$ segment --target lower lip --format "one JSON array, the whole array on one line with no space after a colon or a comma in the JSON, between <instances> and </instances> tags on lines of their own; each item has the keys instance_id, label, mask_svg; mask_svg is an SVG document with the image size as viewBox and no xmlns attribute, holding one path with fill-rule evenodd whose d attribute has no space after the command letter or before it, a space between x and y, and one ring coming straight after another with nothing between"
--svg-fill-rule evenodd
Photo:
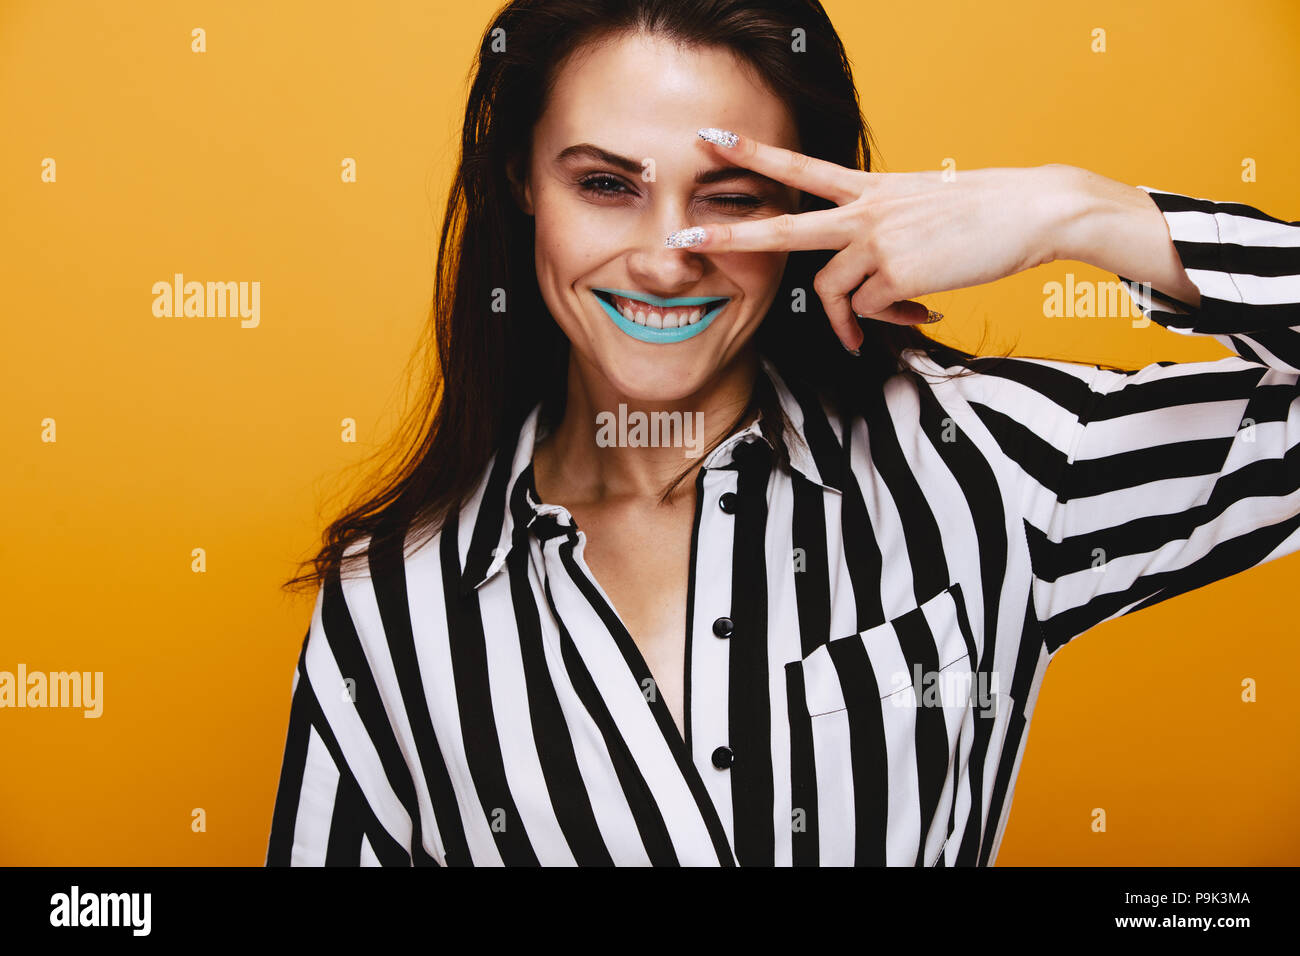
<instances>
[{"instance_id":1,"label":"lower lip","mask_svg":"<svg viewBox=\"0 0 1300 956\"><path fill-rule=\"evenodd\" d=\"M619 329L628 335L638 340L654 344L669 344L683 341L701 333L726 306L730 300L725 301L704 314L697 323L675 328L655 328L639 324L626 318L601 297L593 292L593 296Z\"/></svg>"}]
</instances>

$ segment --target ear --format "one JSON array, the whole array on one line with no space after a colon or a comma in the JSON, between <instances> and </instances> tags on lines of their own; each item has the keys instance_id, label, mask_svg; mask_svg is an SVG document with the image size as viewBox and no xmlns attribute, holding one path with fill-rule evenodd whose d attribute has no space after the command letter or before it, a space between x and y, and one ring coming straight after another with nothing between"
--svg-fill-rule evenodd
<instances>
[{"instance_id":1,"label":"ear","mask_svg":"<svg viewBox=\"0 0 1300 956\"><path fill-rule=\"evenodd\" d=\"M530 216L534 215L534 210L531 192L531 186L526 175L523 171L526 167L527 157L516 155L507 161L506 171L512 194L516 202L525 213Z\"/></svg>"}]
</instances>

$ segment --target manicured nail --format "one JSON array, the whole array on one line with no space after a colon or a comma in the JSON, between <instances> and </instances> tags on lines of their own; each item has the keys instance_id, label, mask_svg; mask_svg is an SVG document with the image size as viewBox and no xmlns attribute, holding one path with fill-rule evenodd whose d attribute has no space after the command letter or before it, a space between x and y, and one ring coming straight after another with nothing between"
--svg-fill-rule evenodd
<instances>
[{"instance_id":1,"label":"manicured nail","mask_svg":"<svg viewBox=\"0 0 1300 956\"><path fill-rule=\"evenodd\" d=\"M933 310L927 310L927 318L921 324L930 324L938 321L944 318L944 314Z\"/></svg>"},{"instance_id":2,"label":"manicured nail","mask_svg":"<svg viewBox=\"0 0 1300 956\"><path fill-rule=\"evenodd\" d=\"M705 228L697 226L679 230L669 235L665 240L665 245L669 247L683 248L695 246L701 243L705 237Z\"/></svg>"},{"instance_id":3,"label":"manicured nail","mask_svg":"<svg viewBox=\"0 0 1300 956\"><path fill-rule=\"evenodd\" d=\"M856 348L849 348L846 346L844 346L846 351L850 354L855 357L860 357L860 350Z\"/></svg>"},{"instance_id":4,"label":"manicured nail","mask_svg":"<svg viewBox=\"0 0 1300 956\"><path fill-rule=\"evenodd\" d=\"M697 135L701 138L707 141L723 147L734 147L738 141L738 136L734 133L727 130L715 128L702 128L697 131Z\"/></svg>"}]
</instances>

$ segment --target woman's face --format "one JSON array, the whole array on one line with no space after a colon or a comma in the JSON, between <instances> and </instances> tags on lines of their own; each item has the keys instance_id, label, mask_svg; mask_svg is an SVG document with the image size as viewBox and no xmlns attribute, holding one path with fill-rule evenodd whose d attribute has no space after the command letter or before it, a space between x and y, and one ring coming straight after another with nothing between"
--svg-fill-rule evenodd
<instances>
[{"instance_id":1,"label":"woman's face","mask_svg":"<svg viewBox=\"0 0 1300 956\"><path fill-rule=\"evenodd\" d=\"M627 35L580 49L561 69L543 115L535 128L522 205L535 218L537 275L544 300L572 344L572 355L591 384L644 403L668 403L692 397L706 387L746 346L776 294L788 254L781 252L703 254L664 245L667 234L697 224L750 221L797 210L799 191L731 164L695 135L699 127L731 129L777 146L800 148L790 110L728 50L678 47L658 37ZM617 290L640 298L640 302L601 298L594 290Z\"/></svg>"}]
</instances>

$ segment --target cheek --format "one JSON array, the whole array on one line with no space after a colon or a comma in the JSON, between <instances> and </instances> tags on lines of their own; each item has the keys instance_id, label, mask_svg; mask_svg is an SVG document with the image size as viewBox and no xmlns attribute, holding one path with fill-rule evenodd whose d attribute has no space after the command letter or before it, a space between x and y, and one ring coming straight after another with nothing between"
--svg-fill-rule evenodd
<instances>
[{"instance_id":1,"label":"cheek","mask_svg":"<svg viewBox=\"0 0 1300 956\"><path fill-rule=\"evenodd\" d=\"M566 233L561 233L544 237L539 234L536 246L536 268L538 281L544 294L549 300L553 295L562 297L570 293L570 288L578 279L592 271L598 264L595 254L595 250L582 241L575 241ZM552 308L561 307L559 302L551 302Z\"/></svg>"},{"instance_id":2,"label":"cheek","mask_svg":"<svg viewBox=\"0 0 1300 956\"><path fill-rule=\"evenodd\" d=\"M768 301L775 296L781 284L789 254L785 252L748 252L713 256L716 266L742 289L749 300L756 303Z\"/></svg>"},{"instance_id":3,"label":"cheek","mask_svg":"<svg viewBox=\"0 0 1300 956\"><path fill-rule=\"evenodd\" d=\"M535 225L535 266L542 297L555 320L567 337L574 341L584 341L590 332L584 331L592 320L580 301L574 302L574 283L596 270L608 257L610 239L600 232L601 221L580 203L568 200L561 196L548 196L536 206Z\"/></svg>"},{"instance_id":4,"label":"cheek","mask_svg":"<svg viewBox=\"0 0 1300 956\"><path fill-rule=\"evenodd\" d=\"M539 196L535 221L537 255L540 263L545 262L549 271L562 281L565 276L578 276L597 266L607 255L617 231L612 217L600 214L601 210L557 190Z\"/></svg>"},{"instance_id":5,"label":"cheek","mask_svg":"<svg viewBox=\"0 0 1300 956\"><path fill-rule=\"evenodd\" d=\"M770 285L772 292L778 287L784 272L788 259L788 252L765 252L756 254L755 268L761 275L766 283Z\"/></svg>"}]
</instances>

